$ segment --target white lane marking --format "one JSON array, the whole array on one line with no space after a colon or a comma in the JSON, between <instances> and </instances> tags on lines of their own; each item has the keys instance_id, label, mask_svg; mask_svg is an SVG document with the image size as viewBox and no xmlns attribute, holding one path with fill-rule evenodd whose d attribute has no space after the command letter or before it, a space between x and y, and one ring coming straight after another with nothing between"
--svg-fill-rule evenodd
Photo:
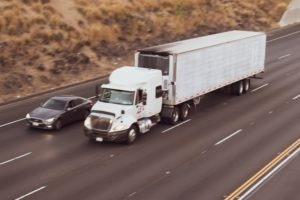
<instances>
[{"instance_id":1,"label":"white lane marking","mask_svg":"<svg viewBox=\"0 0 300 200\"><path fill-rule=\"evenodd\" d=\"M176 125L172 127L161 132L162 133L168 132L169 131L175 128L188 122L192 120L191 119L187 119L189 120L183 121L183 122Z\"/></svg>"},{"instance_id":2,"label":"white lane marking","mask_svg":"<svg viewBox=\"0 0 300 200\"><path fill-rule=\"evenodd\" d=\"M296 32L291 33L277 38L267 41L268 43L282 39L296 34L300 33L300 31L296 31Z\"/></svg>"},{"instance_id":3,"label":"white lane marking","mask_svg":"<svg viewBox=\"0 0 300 200\"><path fill-rule=\"evenodd\" d=\"M295 152L290 155L283 161L271 171L259 181L254 185L245 193L238 199L240 200L245 199L248 195L254 191L256 191L260 185L276 173L281 169L290 161L296 156L297 156L300 150L299 147Z\"/></svg>"},{"instance_id":4,"label":"white lane marking","mask_svg":"<svg viewBox=\"0 0 300 200\"><path fill-rule=\"evenodd\" d=\"M300 94L296 96L292 99L294 100L298 100L296 99L300 98Z\"/></svg>"},{"instance_id":5,"label":"white lane marking","mask_svg":"<svg viewBox=\"0 0 300 200\"><path fill-rule=\"evenodd\" d=\"M277 58L279 59L277 60L280 60L288 57L292 55L290 54L285 55Z\"/></svg>"},{"instance_id":6,"label":"white lane marking","mask_svg":"<svg viewBox=\"0 0 300 200\"><path fill-rule=\"evenodd\" d=\"M44 189L45 188L48 186L43 186L35 190L20 197L15 199L16 200L20 200L30 195L32 195L32 194Z\"/></svg>"},{"instance_id":7,"label":"white lane marking","mask_svg":"<svg viewBox=\"0 0 300 200\"><path fill-rule=\"evenodd\" d=\"M251 92L254 92L259 90L269 85L269 83L268 83L266 84L265 84L259 87L252 90Z\"/></svg>"},{"instance_id":8,"label":"white lane marking","mask_svg":"<svg viewBox=\"0 0 300 200\"><path fill-rule=\"evenodd\" d=\"M242 129L241 129L237 131L225 138L215 144L215 146L217 146L229 139L241 132L242 132Z\"/></svg>"},{"instance_id":9,"label":"white lane marking","mask_svg":"<svg viewBox=\"0 0 300 200\"><path fill-rule=\"evenodd\" d=\"M16 160L22 158L31 154L33 153L31 152L29 152L27 153L14 158L0 163L0 166L8 163Z\"/></svg>"},{"instance_id":10,"label":"white lane marking","mask_svg":"<svg viewBox=\"0 0 300 200\"><path fill-rule=\"evenodd\" d=\"M129 194L128 197L129 198L135 195L136 193L137 192L132 192L134 193Z\"/></svg>"},{"instance_id":11,"label":"white lane marking","mask_svg":"<svg viewBox=\"0 0 300 200\"><path fill-rule=\"evenodd\" d=\"M27 118L21 118L23 119L19 119L5 124L0 125L0 128L13 124L24 120Z\"/></svg>"}]
</instances>

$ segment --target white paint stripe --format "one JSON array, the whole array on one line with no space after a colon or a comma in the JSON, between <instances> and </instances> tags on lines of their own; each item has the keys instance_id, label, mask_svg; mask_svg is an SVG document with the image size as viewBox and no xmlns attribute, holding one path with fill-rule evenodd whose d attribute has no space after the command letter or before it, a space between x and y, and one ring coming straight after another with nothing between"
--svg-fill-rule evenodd
<instances>
[{"instance_id":1,"label":"white paint stripe","mask_svg":"<svg viewBox=\"0 0 300 200\"><path fill-rule=\"evenodd\" d=\"M299 97L300 99L300 94L296 96L292 99L294 100L298 99Z\"/></svg>"},{"instance_id":2,"label":"white paint stripe","mask_svg":"<svg viewBox=\"0 0 300 200\"><path fill-rule=\"evenodd\" d=\"M21 118L23 119L19 119L5 124L0 125L0 128L13 124L24 120L27 118Z\"/></svg>"},{"instance_id":3,"label":"white paint stripe","mask_svg":"<svg viewBox=\"0 0 300 200\"><path fill-rule=\"evenodd\" d=\"M187 119L189 120L183 121L183 122L176 125L172 127L161 132L162 133L168 132L169 131L175 128L188 122L192 120L191 119Z\"/></svg>"},{"instance_id":4,"label":"white paint stripe","mask_svg":"<svg viewBox=\"0 0 300 200\"><path fill-rule=\"evenodd\" d=\"M259 90L269 85L269 83L268 83L266 84L265 84L257 88L252 90L251 92L254 92Z\"/></svg>"},{"instance_id":5,"label":"white paint stripe","mask_svg":"<svg viewBox=\"0 0 300 200\"><path fill-rule=\"evenodd\" d=\"M242 132L242 129L241 129L237 131L225 138L215 144L215 146L217 146L229 139L241 132Z\"/></svg>"},{"instance_id":6,"label":"white paint stripe","mask_svg":"<svg viewBox=\"0 0 300 200\"><path fill-rule=\"evenodd\" d=\"M292 55L291 54L287 54L287 55L282 56L277 59L280 60L288 57Z\"/></svg>"},{"instance_id":7,"label":"white paint stripe","mask_svg":"<svg viewBox=\"0 0 300 200\"><path fill-rule=\"evenodd\" d=\"M238 199L241 200L246 198L246 197L254 191L257 190L258 187L264 182L271 177L271 176L284 167L284 165L285 165L291 160L299 153L300 149L298 148L296 151L289 156L277 166L265 176L258 182L253 186L245 193Z\"/></svg>"},{"instance_id":8,"label":"white paint stripe","mask_svg":"<svg viewBox=\"0 0 300 200\"><path fill-rule=\"evenodd\" d=\"M16 160L22 158L31 154L32 154L32 152L28 152L28 153L22 155L9 160L5 161L1 163L0 162L0 166L8 163Z\"/></svg>"},{"instance_id":9,"label":"white paint stripe","mask_svg":"<svg viewBox=\"0 0 300 200\"><path fill-rule=\"evenodd\" d=\"M300 31L296 31L298 32L294 32L280 37L267 41L268 43L282 39L296 34L300 33Z\"/></svg>"},{"instance_id":10,"label":"white paint stripe","mask_svg":"<svg viewBox=\"0 0 300 200\"><path fill-rule=\"evenodd\" d=\"M47 187L48 186L43 186L27 194L15 199L16 200L20 200L30 195L32 195L32 194L37 192Z\"/></svg>"},{"instance_id":11,"label":"white paint stripe","mask_svg":"<svg viewBox=\"0 0 300 200\"><path fill-rule=\"evenodd\" d=\"M87 98L90 100L96 98L96 96L92 96L92 97Z\"/></svg>"}]
</instances>

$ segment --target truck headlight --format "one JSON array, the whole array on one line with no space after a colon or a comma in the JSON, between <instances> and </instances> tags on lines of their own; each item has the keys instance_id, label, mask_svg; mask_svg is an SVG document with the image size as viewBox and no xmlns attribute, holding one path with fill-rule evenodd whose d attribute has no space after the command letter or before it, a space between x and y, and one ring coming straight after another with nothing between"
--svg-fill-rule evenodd
<instances>
[{"instance_id":1,"label":"truck headlight","mask_svg":"<svg viewBox=\"0 0 300 200\"><path fill-rule=\"evenodd\" d=\"M84 126L88 129L92 129L91 122L91 118L89 116L85 119L84 124Z\"/></svg>"},{"instance_id":2,"label":"truck headlight","mask_svg":"<svg viewBox=\"0 0 300 200\"><path fill-rule=\"evenodd\" d=\"M44 123L48 124L52 124L54 122L55 118L51 118L44 121L46 122Z\"/></svg>"},{"instance_id":3,"label":"truck headlight","mask_svg":"<svg viewBox=\"0 0 300 200\"><path fill-rule=\"evenodd\" d=\"M26 119L29 119L30 118L30 114L29 113L26 115Z\"/></svg>"},{"instance_id":4,"label":"truck headlight","mask_svg":"<svg viewBox=\"0 0 300 200\"><path fill-rule=\"evenodd\" d=\"M122 123L123 124L119 124L115 126L110 130L112 131L121 131L125 129L126 129L126 125Z\"/></svg>"}]
</instances>

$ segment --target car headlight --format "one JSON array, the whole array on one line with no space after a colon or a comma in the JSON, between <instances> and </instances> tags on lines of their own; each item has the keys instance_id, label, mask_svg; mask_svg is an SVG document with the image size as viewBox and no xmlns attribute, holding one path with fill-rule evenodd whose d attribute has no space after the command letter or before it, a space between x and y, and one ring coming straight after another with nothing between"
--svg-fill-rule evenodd
<instances>
[{"instance_id":1,"label":"car headlight","mask_svg":"<svg viewBox=\"0 0 300 200\"><path fill-rule=\"evenodd\" d=\"M26 115L26 119L29 119L30 118L30 114L29 113Z\"/></svg>"},{"instance_id":2,"label":"car headlight","mask_svg":"<svg viewBox=\"0 0 300 200\"><path fill-rule=\"evenodd\" d=\"M91 122L91 118L89 116L85 119L84 124L84 126L88 129L92 129Z\"/></svg>"},{"instance_id":3,"label":"car headlight","mask_svg":"<svg viewBox=\"0 0 300 200\"><path fill-rule=\"evenodd\" d=\"M112 128L111 131L121 131L125 129L126 129L126 125L122 123L121 123L117 125Z\"/></svg>"},{"instance_id":4,"label":"car headlight","mask_svg":"<svg viewBox=\"0 0 300 200\"><path fill-rule=\"evenodd\" d=\"M55 118L51 118L44 121L46 122L44 123L51 124L54 122Z\"/></svg>"}]
</instances>

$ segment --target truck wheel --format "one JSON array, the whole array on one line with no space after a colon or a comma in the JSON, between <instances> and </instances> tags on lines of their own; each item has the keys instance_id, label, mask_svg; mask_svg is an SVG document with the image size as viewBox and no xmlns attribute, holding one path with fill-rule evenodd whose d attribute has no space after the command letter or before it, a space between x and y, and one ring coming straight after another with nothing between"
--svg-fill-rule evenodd
<instances>
[{"instance_id":1,"label":"truck wheel","mask_svg":"<svg viewBox=\"0 0 300 200\"><path fill-rule=\"evenodd\" d=\"M61 130L63 125L62 122L62 120L61 119L57 119L57 120L54 125L54 129L57 130Z\"/></svg>"},{"instance_id":2,"label":"truck wheel","mask_svg":"<svg viewBox=\"0 0 300 200\"><path fill-rule=\"evenodd\" d=\"M188 104L187 103L183 103L180 107L180 111L179 115L180 113L179 117L181 121L185 121L188 117L190 113L190 109Z\"/></svg>"},{"instance_id":3,"label":"truck wheel","mask_svg":"<svg viewBox=\"0 0 300 200\"><path fill-rule=\"evenodd\" d=\"M173 125L177 124L179 119L179 111L178 107L174 107L172 113L171 117L169 119L169 123Z\"/></svg>"},{"instance_id":4,"label":"truck wheel","mask_svg":"<svg viewBox=\"0 0 300 200\"><path fill-rule=\"evenodd\" d=\"M137 127L133 125L133 126L130 127L127 134L127 144L131 144L136 140L138 132L137 129Z\"/></svg>"},{"instance_id":5,"label":"truck wheel","mask_svg":"<svg viewBox=\"0 0 300 200\"><path fill-rule=\"evenodd\" d=\"M243 92L244 88L243 87L243 81L239 81L237 82L232 84L231 87L231 91L233 95L235 95L240 96Z\"/></svg>"},{"instance_id":6,"label":"truck wheel","mask_svg":"<svg viewBox=\"0 0 300 200\"><path fill-rule=\"evenodd\" d=\"M250 79L244 79L243 82L243 92L246 93L249 91L250 87Z\"/></svg>"}]
</instances>

